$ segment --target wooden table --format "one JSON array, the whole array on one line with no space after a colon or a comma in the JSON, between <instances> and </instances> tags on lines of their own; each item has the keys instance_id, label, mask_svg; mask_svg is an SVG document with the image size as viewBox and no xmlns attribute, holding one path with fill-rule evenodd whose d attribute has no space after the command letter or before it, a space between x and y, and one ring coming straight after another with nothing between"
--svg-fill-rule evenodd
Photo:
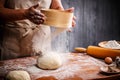
<instances>
[{"instance_id":1,"label":"wooden table","mask_svg":"<svg viewBox=\"0 0 120 80\"><path fill-rule=\"evenodd\" d=\"M1 79L4 78L9 71L16 70L23 70L27 71L30 75L31 76L31 80L120 80L120 74L112 75L104 75L99 73L100 69L100 67L107 65L103 62L88 55L80 53L62 53L60 54L62 61L63 59L63 65L59 68L55 70L45 70L39 69L36 65L36 58L38 57L30 57L15 59L10 60L0 61L0 74L1 78L0 80L4 80L5 79Z\"/></svg>"}]
</instances>

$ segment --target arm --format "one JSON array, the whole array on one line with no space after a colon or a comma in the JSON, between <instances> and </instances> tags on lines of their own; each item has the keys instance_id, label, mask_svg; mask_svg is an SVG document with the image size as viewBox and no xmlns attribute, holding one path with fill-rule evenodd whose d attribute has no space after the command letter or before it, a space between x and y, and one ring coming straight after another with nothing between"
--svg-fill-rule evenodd
<instances>
[{"instance_id":1,"label":"arm","mask_svg":"<svg viewBox=\"0 0 120 80\"><path fill-rule=\"evenodd\" d=\"M52 0L51 7L49 8L53 9L64 10L63 6L62 5L61 0Z\"/></svg>"},{"instance_id":2,"label":"arm","mask_svg":"<svg viewBox=\"0 0 120 80\"><path fill-rule=\"evenodd\" d=\"M24 15L25 11L25 10L22 9L18 10L9 9L4 7L5 0L0 0L0 22L4 22L13 21L19 20L26 19Z\"/></svg>"},{"instance_id":3,"label":"arm","mask_svg":"<svg viewBox=\"0 0 120 80\"><path fill-rule=\"evenodd\" d=\"M28 9L17 9L19 10L9 9L4 7L5 1L6 0L0 0L0 22L5 23L5 22L14 21L26 19L28 19L32 22L36 24L42 24L44 22L45 18L45 16L41 13L35 10L39 5L38 4L33 6Z\"/></svg>"}]
</instances>

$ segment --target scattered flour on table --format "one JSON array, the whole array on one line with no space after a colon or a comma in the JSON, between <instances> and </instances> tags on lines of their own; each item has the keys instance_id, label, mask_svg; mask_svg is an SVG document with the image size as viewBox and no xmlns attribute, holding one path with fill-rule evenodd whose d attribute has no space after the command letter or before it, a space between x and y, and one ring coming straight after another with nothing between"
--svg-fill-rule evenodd
<instances>
[{"instance_id":1,"label":"scattered flour on table","mask_svg":"<svg viewBox=\"0 0 120 80\"><path fill-rule=\"evenodd\" d=\"M76 75L78 75L80 78L82 74L83 77L88 76L85 78L89 78L93 77L89 74L87 74L87 71L84 71L86 70L85 67L90 67L86 69L89 71L92 70L94 71L95 69L96 71L95 67L100 67L104 65L105 65L105 64L98 60L94 58L88 56L84 54L78 54L75 56L76 55L72 55L69 53L59 53L61 57L61 59L63 63L63 65L57 69L55 70L43 70L37 67L36 64L36 58L28 59L30 58L20 60L18 59L14 61L8 61L4 63L5 66L4 67L0 67L1 70L2 68L2 71L6 70L4 71L19 70L24 70L28 72L32 76L32 80L34 80L41 77L49 76L53 76L57 79L59 80L63 80L67 78L74 77ZM81 73L84 72L84 73L86 72L86 74ZM78 73L79 72L80 75L79 76ZM1 72L0 74L2 74Z\"/></svg>"},{"instance_id":2,"label":"scattered flour on table","mask_svg":"<svg viewBox=\"0 0 120 80\"><path fill-rule=\"evenodd\" d=\"M5 72L13 70L25 70L26 68L26 66L30 66L34 64L36 64L36 60L33 58L25 58L21 59L9 60L3 63L5 64L2 65L5 65L1 67L0 65L0 68ZM33 63L30 62L31 60L32 62Z\"/></svg>"},{"instance_id":3,"label":"scattered flour on table","mask_svg":"<svg viewBox=\"0 0 120 80\"><path fill-rule=\"evenodd\" d=\"M31 74L36 76L36 78L47 76L53 76L57 79L61 79L61 80L65 78L68 78L74 76L74 75L76 72L77 71L80 69L79 63L78 65L76 64L68 64L70 65L66 64L70 58L71 57L73 57L68 54L61 54L59 55L63 58L61 59L63 63L63 65L67 65L66 66L62 66L59 68L55 70L44 70L37 68L39 67L34 66L28 67L27 70L29 73L33 73Z\"/></svg>"},{"instance_id":4,"label":"scattered flour on table","mask_svg":"<svg viewBox=\"0 0 120 80\"><path fill-rule=\"evenodd\" d=\"M89 58L81 56L76 56L76 58L72 56L74 55L64 54L60 54L62 58L63 62L63 65L65 66L62 66L59 68L55 70L44 70L37 68L39 67L34 66L28 67L27 70L30 74L31 72L31 75L34 75L36 79L42 77L49 76L53 76L57 79L59 80L63 80L67 78L73 77L77 74L78 76L77 72L78 74L78 71L81 71L80 73L82 74L82 71L84 72L84 67L91 67L88 69L93 70L94 70L93 64L94 66L98 66L101 67L101 63L102 65L106 65L104 64L100 61L97 60L93 58ZM75 62L80 62L81 64L83 63L85 64L80 66L80 64ZM71 61L69 64L69 60L73 60L71 64ZM91 77L90 75L89 77ZM92 64L89 64L90 63Z\"/></svg>"}]
</instances>

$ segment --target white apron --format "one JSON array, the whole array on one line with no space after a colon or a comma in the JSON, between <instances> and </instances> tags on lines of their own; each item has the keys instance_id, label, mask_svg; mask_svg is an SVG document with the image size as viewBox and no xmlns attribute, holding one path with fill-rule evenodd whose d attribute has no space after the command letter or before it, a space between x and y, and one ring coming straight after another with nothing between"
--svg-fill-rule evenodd
<instances>
[{"instance_id":1,"label":"white apron","mask_svg":"<svg viewBox=\"0 0 120 80\"><path fill-rule=\"evenodd\" d=\"M40 51L42 47L42 49L50 49L50 40L48 40L48 36L50 36L50 27L48 26L41 25L37 25L33 23L28 20L18 20L20 21L10 22L9 23L2 25L0 25L0 29L1 28L3 33L1 37L2 37L0 48L0 52L1 60L15 58L23 56L27 56ZM38 10L42 8L45 8L46 9L50 7L51 1L52 0L6 0L6 3L5 4L7 8L14 9L27 9L34 5L38 3L40 3L40 7L36 9L38 9ZM44 45L40 43L47 43L47 45ZM42 42L43 41L45 42Z\"/></svg>"}]
</instances>

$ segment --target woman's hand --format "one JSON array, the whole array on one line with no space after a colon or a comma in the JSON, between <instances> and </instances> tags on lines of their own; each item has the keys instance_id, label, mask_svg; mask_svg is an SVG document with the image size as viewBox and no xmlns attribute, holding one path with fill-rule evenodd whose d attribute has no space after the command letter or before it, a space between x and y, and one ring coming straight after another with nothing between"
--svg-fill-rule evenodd
<instances>
[{"instance_id":1,"label":"woman's hand","mask_svg":"<svg viewBox=\"0 0 120 80\"><path fill-rule=\"evenodd\" d=\"M72 25L72 27L75 27L76 23L76 20L75 22L76 18L77 17L73 16ZM71 8L65 10L65 11L70 12L74 12L74 8L73 7ZM72 32L72 30L70 29L67 30L70 32Z\"/></svg>"},{"instance_id":2,"label":"woman's hand","mask_svg":"<svg viewBox=\"0 0 120 80\"><path fill-rule=\"evenodd\" d=\"M36 9L39 5L38 3L37 5L35 5L31 7L25 11L25 17L31 21L32 22L39 25L39 24L43 24L45 20L46 16L45 18L45 15L40 12L40 11Z\"/></svg>"},{"instance_id":3,"label":"woman's hand","mask_svg":"<svg viewBox=\"0 0 120 80\"><path fill-rule=\"evenodd\" d=\"M76 17L74 16L73 16L72 24L73 28L76 24L75 19L76 21ZM70 12L74 12L74 8L73 7L71 8L65 10L65 11Z\"/></svg>"}]
</instances>

